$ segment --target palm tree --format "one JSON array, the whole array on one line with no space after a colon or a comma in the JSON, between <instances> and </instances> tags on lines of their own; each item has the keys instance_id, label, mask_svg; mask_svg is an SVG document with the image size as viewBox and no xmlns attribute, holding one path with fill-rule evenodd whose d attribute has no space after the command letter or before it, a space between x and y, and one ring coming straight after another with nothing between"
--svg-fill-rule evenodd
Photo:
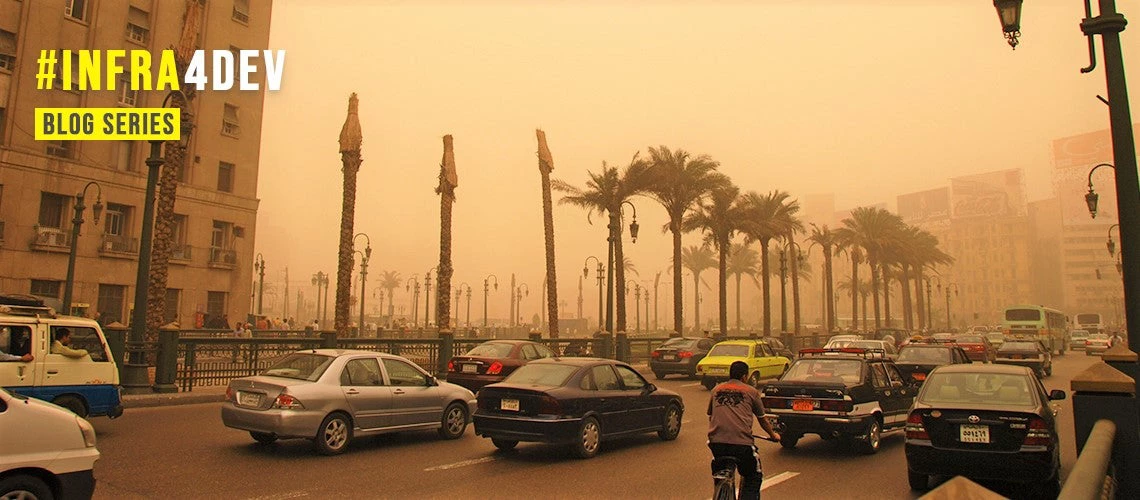
<instances>
[{"instance_id":1,"label":"palm tree","mask_svg":"<svg viewBox=\"0 0 1140 500\"><path fill-rule=\"evenodd\" d=\"M441 332L452 327L450 312L451 280L453 272L451 255L452 227L452 207L455 201L455 190L457 186L457 174L454 156L452 135L448 134L443 137L444 150L440 167L439 184L434 191L441 196L440 253L437 275L436 312L436 324Z\"/></svg>"},{"instance_id":2,"label":"palm tree","mask_svg":"<svg viewBox=\"0 0 1140 500\"><path fill-rule=\"evenodd\" d=\"M750 192L744 196L743 204L748 207L750 221L740 229L750 241L759 241L761 245L760 256L761 254L762 299L764 319L763 324L764 336L771 335L771 313L769 247L770 241L794 230L797 223L794 218L799 209L798 201L791 200L788 193L779 190L760 195L754 192Z\"/></svg>"},{"instance_id":3,"label":"palm tree","mask_svg":"<svg viewBox=\"0 0 1140 500\"><path fill-rule=\"evenodd\" d=\"M822 249L824 260L823 274L824 284L824 292L826 303L826 312L827 316L825 325L829 333L836 328L834 301L834 281L832 261L833 257L833 251L838 244L838 236L825 225L821 228L812 223L812 232L808 239L811 243L809 249L817 245Z\"/></svg>"},{"instance_id":4,"label":"palm tree","mask_svg":"<svg viewBox=\"0 0 1140 500\"><path fill-rule=\"evenodd\" d=\"M601 173L587 172L589 179L584 190L560 180L552 180L553 189L567 194L560 199L559 203L577 206L586 210L588 219L592 223L591 216L595 214L608 213L613 234L613 262L624 263L621 216L621 206L631 197L645 190L650 178L648 174L649 164L641 160L636 155L620 174L617 168L609 166L603 161ZM614 266L614 278L617 319L616 327L618 332L624 332L626 326L624 265ZM613 328L613 324L607 321L607 328Z\"/></svg>"},{"instance_id":5,"label":"palm tree","mask_svg":"<svg viewBox=\"0 0 1140 500\"><path fill-rule=\"evenodd\" d=\"M721 338L727 336L727 282L728 272L727 267L732 240L738 229L745 221L747 215L746 208L739 203L739 188L729 184L717 188L711 192L707 200L698 203L698 209L684 218L682 226L683 230L699 230L705 233L705 244L711 244L718 254L718 270L719 330Z\"/></svg>"},{"instance_id":6,"label":"palm tree","mask_svg":"<svg viewBox=\"0 0 1140 500\"><path fill-rule=\"evenodd\" d=\"M681 149L670 151L665 145L655 148L649 147L652 181L645 194L657 201L664 207L669 219L666 227L672 234L673 291L674 311L673 330L678 333L683 332L682 280L682 222L684 217L700 199L717 187L727 183L727 178L715 171L720 164L707 155L694 156Z\"/></svg>"},{"instance_id":7,"label":"palm tree","mask_svg":"<svg viewBox=\"0 0 1140 500\"><path fill-rule=\"evenodd\" d=\"M700 272L718 265L718 262L712 249L707 244L700 246L692 245L683 249L681 261L682 265L692 273L694 280L694 327L696 332L701 331L700 310L699 311L700 297L700 292L699 287L702 282L700 276Z\"/></svg>"},{"instance_id":8,"label":"palm tree","mask_svg":"<svg viewBox=\"0 0 1140 500\"><path fill-rule=\"evenodd\" d=\"M552 211L552 206L550 172L553 168L553 160L546 141L545 133L541 130L537 130L539 166L541 177L544 219L544 230L546 261L546 270L548 322L549 331L551 338L558 338L558 308L555 261L554 231Z\"/></svg>"},{"instance_id":9,"label":"palm tree","mask_svg":"<svg viewBox=\"0 0 1140 500\"><path fill-rule=\"evenodd\" d=\"M361 163L361 149L362 135L358 115L358 98L354 92L349 99L348 112L339 137L339 148L342 158L343 188L342 207L338 259L337 277L335 301L335 327L338 336L347 337L350 332L350 322L349 313L352 273L354 261L353 256L354 219L357 174Z\"/></svg>"},{"instance_id":10,"label":"palm tree","mask_svg":"<svg viewBox=\"0 0 1140 500\"><path fill-rule=\"evenodd\" d=\"M753 276L760 272L759 261L759 256L756 251L743 244L733 244L729 252L729 257L727 267L727 272L736 277L736 330L741 331L741 325L740 310L741 302L741 279L743 275Z\"/></svg>"},{"instance_id":11,"label":"palm tree","mask_svg":"<svg viewBox=\"0 0 1140 500\"><path fill-rule=\"evenodd\" d=\"M378 286L386 290L389 301L388 310L389 321L392 321L394 311L393 300L395 289L401 285L402 280L398 271L383 271L380 276Z\"/></svg>"},{"instance_id":12,"label":"palm tree","mask_svg":"<svg viewBox=\"0 0 1140 500\"><path fill-rule=\"evenodd\" d=\"M870 294L870 286L866 280L859 280L853 277L842 280L838 283L837 288L841 293L844 293L852 297L853 301L852 320L852 330L857 330L859 322L859 312L857 306L861 298L862 306L862 321L863 329L866 330L868 325L867 299Z\"/></svg>"},{"instance_id":13,"label":"palm tree","mask_svg":"<svg viewBox=\"0 0 1140 500\"><path fill-rule=\"evenodd\" d=\"M904 314L906 318L906 325L909 330L914 324L911 318L917 312L919 329L925 326L923 315L924 299L921 288L922 281L925 267L953 264L954 259L938 248L938 241L936 237L924 230L908 225L904 230L898 246L895 250L900 271L897 276L903 289ZM915 282L915 298L913 306L911 303L909 281L913 278Z\"/></svg>"},{"instance_id":14,"label":"palm tree","mask_svg":"<svg viewBox=\"0 0 1140 500\"><path fill-rule=\"evenodd\" d=\"M852 244L858 246L864 251L871 274L872 301L874 306L875 324L876 330L882 326L880 312L879 289L880 282L879 265L884 247L895 241L903 225L900 217L881 208L873 207L860 207L853 210L851 216L843 220L843 238Z\"/></svg>"}]
</instances>

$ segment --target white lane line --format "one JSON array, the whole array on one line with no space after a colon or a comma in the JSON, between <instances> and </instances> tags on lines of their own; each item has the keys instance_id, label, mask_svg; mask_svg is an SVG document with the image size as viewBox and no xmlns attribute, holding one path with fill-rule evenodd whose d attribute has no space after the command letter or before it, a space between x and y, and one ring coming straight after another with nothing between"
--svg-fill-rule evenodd
<instances>
[{"instance_id":1,"label":"white lane line","mask_svg":"<svg viewBox=\"0 0 1140 500\"><path fill-rule=\"evenodd\" d=\"M681 385L680 387L691 387L701 385L701 383L697 382L696 383L692 383L686 384Z\"/></svg>"},{"instance_id":2,"label":"white lane line","mask_svg":"<svg viewBox=\"0 0 1140 500\"><path fill-rule=\"evenodd\" d=\"M467 460L449 464L426 468L424 470L425 472L447 470L473 465L495 461L499 459L498 457L489 456L475 459Z\"/></svg>"},{"instance_id":3,"label":"white lane line","mask_svg":"<svg viewBox=\"0 0 1140 500\"><path fill-rule=\"evenodd\" d=\"M308 492L301 490L296 491L257 497L252 497L251 500L282 500L301 497L306 496L310 496Z\"/></svg>"},{"instance_id":4,"label":"white lane line","mask_svg":"<svg viewBox=\"0 0 1140 500\"><path fill-rule=\"evenodd\" d=\"M762 490L793 478L800 474L797 472L786 471L775 475L769 478L764 478L761 488Z\"/></svg>"}]
</instances>

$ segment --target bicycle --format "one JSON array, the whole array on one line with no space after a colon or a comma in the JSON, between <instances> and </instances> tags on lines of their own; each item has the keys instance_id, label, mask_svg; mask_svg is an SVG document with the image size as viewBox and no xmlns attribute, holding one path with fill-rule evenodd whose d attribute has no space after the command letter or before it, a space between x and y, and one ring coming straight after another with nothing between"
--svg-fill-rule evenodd
<instances>
[{"instance_id":1,"label":"bicycle","mask_svg":"<svg viewBox=\"0 0 1140 500\"><path fill-rule=\"evenodd\" d=\"M713 473L714 487L713 500L736 500L737 496L737 484L736 480L737 462L735 457L727 456L714 456L713 460L714 464L718 464L717 472ZM773 442L779 442L769 437L764 437L753 435L753 438Z\"/></svg>"}]
</instances>

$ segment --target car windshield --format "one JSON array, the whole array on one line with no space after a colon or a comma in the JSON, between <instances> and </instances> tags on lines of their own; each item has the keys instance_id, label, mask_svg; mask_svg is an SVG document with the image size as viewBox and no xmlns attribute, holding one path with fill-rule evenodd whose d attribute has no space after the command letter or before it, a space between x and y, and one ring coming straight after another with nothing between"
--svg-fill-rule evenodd
<instances>
[{"instance_id":1,"label":"car windshield","mask_svg":"<svg viewBox=\"0 0 1140 500\"><path fill-rule=\"evenodd\" d=\"M1041 314L1040 310L1034 309L1010 309L1005 311L1005 317L1006 321L1040 321L1041 317Z\"/></svg>"},{"instance_id":2,"label":"car windshield","mask_svg":"<svg viewBox=\"0 0 1140 500\"><path fill-rule=\"evenodd\" d=\"M530 363L519 368L506 378L503 382L526 385L535 385L555 387L563 385L579 368L579 366L550 363Z\"/></svg>"},{"instance_id":3,"label":"car windshield","mask_svg":"<svg viewBox=\"0 0 1140 500\"><path fill-rule=\"evenodd\" d=\"M920 364L943 363L950 363L950 352L947 348L915 346L904 346L900 351L898 358L898 363L916 363Z\"/></svg>"},{"instance_id":4,"label":"car windshield","mask_svg":"<svg viewBox=\"0 0 1140 500\"><path fill-rule=\"evenodd\" d=\"M992 341L997 340L999 341L1004 340L1004 335L1000 332L993 332L986 335L987 338Z\"/></svg>"},{"instance_id":5,"label":"car windshield","mask_svg":"<svg viewBox=\"0 0 1140 500\"><path fill-rule=\"evenodd\" d=\"M1036 342L1022 341L1006 341L999 349L999 351L1037 351L1037 346Z\"/></svg>"},{"instance_id":6,"label":"car windshield","mask_svg":"<svg viewBox=\"0 0 1140 500\"><path fill-rule=\"evenodd\" d=\"M709 357L718 356L741 357L747 357L749 354L749 346L745 345L729 344L718 344L711 349L708 354Z\"/></svg>"},{"instance_id":7,"label":"car windshield","mask_svg":"<svg viewBox=\"0 0 1140 500\"><path fill-rule=\"evenodd\" d=\"M1097 333L1093 333L1095 334L1089 334L1087 338L1092 339L1106 340L1109 338L1107 334Z\"/></svg>"},{"instance_id":8,"label":"car windshield","mask_svg":"<svg viewBox=\"0 0 1140 500\"><path fill-rule=\"evenodd\" d=\"M474 356L492 358L507 358L514 346L513 344L505 343L487 342L479 345L473 348L466 353L467 356Z\"/></svg>"},{"instance_id":9,"label":"car windshield","mask_svg":"<svg viewBox=\"0 0 1140 500\"><path fill-rule=\"evenodd\" d=\"M966 335L963 336L959 336L956 338L956 342L961 343L973 344L976 343L984 343L982 336Z\"/></svg>"},{"instance_id":10,"label":"car windshield","mask_svg":"<svg viewBox=\"0 0 1140 500\"><path fill-rule=\"evenodd\" d=\"M1076 338L1081 338L1088 337L1089 335L1087 331L1081 330L1075 330L1071 332L1071 337Z\"/></svg>"},{"instance_id":11,"label":"car windshield","mask_svg":"<svg viewBox=\"0 0 1140 500\"><path fill-rule=\"evenodd\" d=\"M926 381L918 399L921 403L933 405L951 403L951 404L978 403L1032 407L1036 405L1032 390L1034 384L1026 375L1018 374L970 373L942 373L934 372Z\"/></svg>"},{"instance_id":12,"label":"car windshield","mask_svg":"<svg viewBox=\"0 0 1140 500\"><path fill-rule=\"evenodd\" d=\"M802 358L795 361L784 375L779 380L784 381L831 382L842 382L846 384L857 383L862 380L862 361L847 359Z\"/></svg>"},{"instance_id":13,"label":"car windshield","mask_svg":"<svg viewBox=\"0 0 1140 500\"><path fill-rule=\"evenodd\" d=\"M851 341L847 345L842 347L858 348L867 349L884 349L883 342L877 341Z\"/></svg>"},{"instance_id":14,"label":"car windshield","mask_svg":"<svg viewBox=\"0 0 1140 500\"><path fill-rule=\"evenodd\" d=\"M679 348L690 348L695 345L696 341L691 339L677 338L672 338L663 343L660 347Z\"/></svg>"},{"instance_id":15,"label":"car windshield","mask_svg":"<svg viewBox=\"0 0 1140 500\"><path fill-rule=\"evenodd\" d=\"M311 381L318 380L331 363L334 357L312 353L293 353L284 357L270 368L261 375Z\"/></svg>"},{"instance_id":16,"label":"car windshield","mask_svg":"<svg viewBox=\"0 0 1140 500\"><path fill-rule=\"evenodd\" d=\"M842 339L838 340L831 340L823 347L828 348L841 348L852 347L857 340L847 339Z\"/></svg>"}]
</instances>

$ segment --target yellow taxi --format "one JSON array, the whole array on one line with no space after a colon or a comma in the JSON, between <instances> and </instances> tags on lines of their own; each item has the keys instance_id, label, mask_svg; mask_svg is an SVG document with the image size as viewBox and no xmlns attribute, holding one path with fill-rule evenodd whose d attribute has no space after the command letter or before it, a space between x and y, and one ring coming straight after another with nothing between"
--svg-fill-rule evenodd
<instances>
[{"instance_id":1,"label":"yellow taxi","mask_svg":"<svg viewBox=\"0 0 1140 500\"><path fill-rule=\"evenodd\" d=\"M749 375L748 382L758 387L762 379L779 377L787 368L790 362L788 358L776 355L771 347L765 342L761 340L728 340L717 343L699 363L696 368L696 374L701 380L702 385L711 390L718 383L725 381L729 378L729 366L736 361L743 361L749 365Z\"/></svg>"}]
</instances>

